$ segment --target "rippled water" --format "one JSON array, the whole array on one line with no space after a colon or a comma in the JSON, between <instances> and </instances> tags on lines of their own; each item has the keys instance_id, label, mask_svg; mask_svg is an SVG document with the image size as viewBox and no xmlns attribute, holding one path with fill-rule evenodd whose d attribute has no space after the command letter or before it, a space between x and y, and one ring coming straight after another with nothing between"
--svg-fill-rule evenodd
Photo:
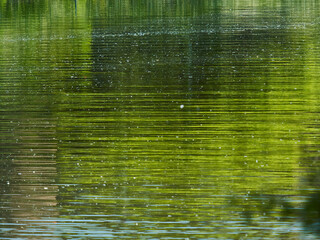
<instances>
[{"instance_id":1,"label":"rippled water","mask_svg":"<svg viewBox=\"0 0 320 240\"><path fill-rule=\"evenodd\" d=\"M316 239L320 237L320 168L319 164L320 70L320 2L311 0L299 1L260 1L256 0L210 1L144 0L140 1L116 0L51 1L47 0L18 1L0 0L0 239L286 239Z\"/></svg>"}]
</instances>

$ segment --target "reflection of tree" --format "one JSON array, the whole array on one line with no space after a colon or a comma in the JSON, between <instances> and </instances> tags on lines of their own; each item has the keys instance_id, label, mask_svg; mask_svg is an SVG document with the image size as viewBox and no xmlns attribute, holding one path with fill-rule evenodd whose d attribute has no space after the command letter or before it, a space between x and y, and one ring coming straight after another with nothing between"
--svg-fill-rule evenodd
<instances>
[{"instance_id":1,"label":"reflection of tree","mask_svg":"<svg viewBox=\"0 0 320 240\"><path fill-rule=\"evenodd\" d=\"M319 93L318 88L314 87L315 77L319 75L319 70L317 66L318 58L313 55L308 49L313 49L314 43L310 42L300 45L296 43L297 40L295 35L287 39L283 37L291 35L282 35L280 51L279 50L273 51L274 59L266 65L270 68L270 64L282 69L275 72L280 75L285 82L288 89L288 95L284 95L283 88L281 94L281 98L284 103L288 101L300 103L302 112L297 119L297 125L300 124L298 132L299 134L294 137L300 139L303 143L294 151L298 151L295 167L290 169L300 169L299 177L299 181L295 187L297 192L289 196L285 194L275 195L277 194L265 195L257 193L248 195L248 202L235 201L235 205L243 206L242 214L249 224L258 224L257 212L263 213L266 218L278 218L288 223L301 223L306 231L300 235L311 233L319 235L320 231L319 224L320 215L319 178L320 174L319 167L319 156L318 152L319 146L318 140L319 136L318 123L318 107L315 103L318 98ZM300 98L291 93L289 89L291 86L300 87ZM305 80L303 86L299 86L291 81L298 76ZM288 124L289 129L293 129L291 124L294 123L293 119ZM279 59L286 59L285 63L277 61ZM270 79L272 80L273 72L269 72ZM300 36L305 35L304 30L301 30ZM289 41L292 42L292 45L284 44ZM287 49L290 49L291 54L288 54ZM300 72L295 70L300 68ZM304 106L306 102L309 106ZM285 156L284 151L281 156ZM311 29L309 33L313 34ZM306 122L302 119L308 119ZM295 71L292 71L292 66ZM276 132L272 131L273 135ZM271 49L266 47L265 49Z\"/></svg>"},{"instance_id":2,"label":"reflection of tree","mask_svg":"<svg viewBox=\"0 0 320 240\"><path fill-rule=\"evenodd\" d=\"M301 168L306 170L305 171L304 175L301 179L301 184L302 192L306 197L306 201L302 210L301 216L303 224L307 230L311 232L316 232L320 237L320 175L319 140L319 124L317 123L319 114L318 105L314 104L316 105L310 106L311 112L307 113L308 117L310 120L308 127L304 137L307 144L303 145L302 148L304 152L304 155L301 160ZM310 88L307 93L309 99L317 99L319 94L318 88Z\"/></svg>"},{"instance_id":3,"label":"reflection of tree","mask_svg":"<svg viewBox=\"0 0 320 240\"><path fill-rule=\"evenodd\" d=\"M0 146L0 151L6 153L1 156L1 164L3 173L0 190L1 192L0 196L2 204L1 212L2 222L10 228L15 225L9 235L12 236L23 234L23 232L37 225L45 231L46 227L41 223L43 217L57 217L57 212L55 211L56 205L56 199L57 187L53 184L56 177L55 158L56 146L53 138L52 125L41 114L32 116L24 112L18 112L16 109L14 117L8 114L4 114L5 119L11 121L11 128L7 128L7 133L1 136L2 142ZM52 223L48 222L48 225Z\"/></svg>"},{"instance_id":4,"label":"reflection of tree","mask_svg":"<svg viewBox=\"0 0 320 240\"><path fill-rule=\"evenodd\" d=\"M2 237L22 237L36 239L36 234L32 236L31 231L48 232L54 228L54 221L42 221L48 218L54 218L58 216L56 196L58 189L56 184L57 172L56 153L58 149L57 132L56 103L63 94L64 79L71 79L70 75L74 75L74 71L85 70L85 65L79 64L80 60L73 57L71 53L75 51L85 51L85 44L79 44L71 38L82 34L74 31L71 26L75 27L76 23L73 18L73 11L64 18L57 18L72 8L73 4L66 1L58 1L54 3L49 1L0 1L1 31L0 46L1 65L0 80L0 107L1 111L0 122L1 133L0 138L0 197L1 205L0 212L3 229ZM71 72L62 70L65 68L69 69L71 65L75 69Z\"/></svg>"},{"instance_id":5,"label":"reflection of tree","mask_svg":"<svg viewBox=\"0 0 320 240\"><path fill-rule=\"evenodd\" d=\"M314 62L304 54L310 42L302 43L296 37L304 35L301 29L293 31L287 29L295 22L285 10L264 16L259 15L259 1L158 1L123 1L86 1L78 4L76 17L74 1L43 1L39 9L30 2L7 1L7 8L1 8L5 16L18 24L17 29L10 29L12 38L2 43L1 56L7 60L13 55L18 56L10 76L1 76L2 88L7 91L12 80L19 99L12 95L1 94L4 112L0 127L6 133L1 137L3 147L12 146L3 156L2 190L10 193L26 191L33 199L24 204L20 196L12 196L10 209L18 204L26 210L26 215L15 212L17 218L31 218L30 211L35 207L47 209L48 205L55 204L55 194L64 218L93 219L105 229L114 229L120 234L138 234L141 229L153 231L160 229L176 230L176 221L197 238L207 238L206 233L230 223L240 227L258 225L268 218L270 229L280 222L301 219L308 225L318 216L318 194L310 194L303 211L297 209L304 204L295 204L297 194L298 159L306 152L292 143L304 129L301 115L293 114L301 110L301 100L294 88L307 88L308 82L303 82L306 64ZM53 179L59 179L60 188L44 189ZM36 179L31 178L35 167L45 174ZM309 174L310 185L317 183L318 173ZM30 183L43 187L39 191L22 182L27 179ZM35 211L33 217L41 217L44 211ZM272 232L260 231L261 239ZM248 3L252 4L248 12L243 10ZM188 237L185 233L179 232L176 237ZM313 155L308 159L312 162L319 160ZM17 15L18 8L22 12L17 19L11 17ZM38 202L43 196L46 200L44 204ZM319 147L311 143L314 152ZM247 233L238 231L241 238ZM157 236L166 238L166 232ZM239 11L231 11L236 5ZM36 52L37 57L28 58ZM288 237L297 235L293 231ZM11 108L16 113L10 115Z\"/></svg>"},{"instance_id":6,"label":"reflection of tree","mask_svg":"<svg viewBox=\"0 0 320 240\"><path fill-rule=\"evenodd\" d=\"M288 16L277 18L269 15L270 29L263 28L265 18L224 11L219 8L210 12L212 18L207 16L207 10L196 7L196 11L178 11L174 10L163 13L158 8L161 3L144 11L143 5L136 9L127 1L119 6L117 1L103 2L99 11L91 13L94 18L92 26L91 59L93 63L87 89L80 93L76 90L68 89L70 94L68 104L63 105L68 112L63 112L60 135L62 141L60 155L60 181L71 185L60 189L60 201L63 207L62 214L71 217L102 213L116 215L113 219L122 220L117 224L100 223L114 229L129 228L133 231L138 231L139 227L126 225L125 220L138 221L142 219L151 223L155 218L165 222L170 220L169 214L176 219L189 221L194 228L204 226L215 227L212 217L227 223L243 215L249 225L263 222L264 216L270 220L270 230L284 219L300 216L290 198L296 194L298 158L303 153L290 140L300 137L296 134L304 129L298 124L301 118L294 115L294 111L302 106L293 89L298 86L291 79L304 77L305 45L296 48L297 41L284 20L279 30L277 22ZM163 16L155 22L151 15ZM261 232L261 238L273 233L269 232ZM203 27L203 18L209 22ZM298 233L292 232L290 236L296 237ZM211 198L207 196L225 196Z\"/></svg>"},{"instance_id":7,"label":"reflection of tree","mask_svg":"<svg viewBox=\"0 0 320 240\"><path fill-rule=\"evenodd\" d=\"M316 192L308 196L307 200L302 211L302 221L306 229L311 232L316 232L319 236L320 234L320 192L316 190Z\"/></svg>"},{"instance_id":8,"label":"reflection of tree","mask_svg":"<svg viewBox=\"0 0 320 240\"><path fill-rule=\"evenodd\" d=\"M31 16L29 15L35 14L42 15L46 10L48 6L47 5L47 1L40 0L28 1L24 1L22 5L20 1L0 0L0 8L1 14L4 18L15 19L19 19L22 23L26 18L26 16Z\"/></svg>"}]
</instances>

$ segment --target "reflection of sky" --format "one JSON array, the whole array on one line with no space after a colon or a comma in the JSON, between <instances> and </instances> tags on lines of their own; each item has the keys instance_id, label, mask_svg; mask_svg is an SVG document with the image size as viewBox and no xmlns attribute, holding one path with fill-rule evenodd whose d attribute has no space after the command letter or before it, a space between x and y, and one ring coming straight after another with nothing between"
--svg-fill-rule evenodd
<instances>
[{"instance_id":1,"label":"reflection of sky","mask_svg":"<svg viewBox=\"0 0 320 240\"><path fill-rule=\"evenodd\" d=\"M30 220L23 224L12 224L2 227L3 232L11 231L17 228L27 227L17 232L17 236L23 236L30 239L48 237L52 239L64 237L71 238L81 238L90 237L90 239L107 238L124 238L132 236L139 236L142 238L146 238L162 236L177 236L187 238L197 235L209 238L219 235L228 238L240 236L244 234L251 238L259 237L259 232L270 232L268 239L291 232L296 233L292 235L304 239L317 239L311 235L306 233L299 222L278 222L276 226L273 224L269 225L263 218L257 220L265 223L262 225L250 226L246 226L245 220L225 221L220 221L204 222L195 226L191 223L187 221L179 221L175 220L162 222L160 221L129 221L113 220L115 216L101 215L78 215L73 218L69 216L69 219L59 218L44 218L37 220ZM250 235L251 232L256 234Z\"/></svg>"}]
</instances>

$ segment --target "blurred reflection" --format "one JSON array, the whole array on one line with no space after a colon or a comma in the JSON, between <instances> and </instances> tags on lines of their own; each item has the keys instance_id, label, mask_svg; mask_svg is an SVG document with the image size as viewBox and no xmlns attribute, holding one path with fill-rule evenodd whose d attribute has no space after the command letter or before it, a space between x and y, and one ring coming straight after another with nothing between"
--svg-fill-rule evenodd
<instances>
[{"instance_id":1,"label":"blurred reflection","mask_svg":"<svg viewBox=\"0 0 320 240\"><path fill-rule=\"evenodd\" d=\"M54 139L54 125L49 119L21 112L16 108L15 114L11 115L7 114L3 115L0 124L3 130L0 139L1 160L0 163L1 168L0 197L1 204L0 213L0 221L4 230L4 234L8 236L32 232L32 229L44 230L53 222L42 223L43 219L48 218L57 217L56 201L57 187L55 184L56 174L56 163L55 154L57 150L56 142ZM0 108L5 109L3 100ZM31 235L29 239L35 239Z\"/></svg>"},{"instance_id":2,"label":"blurred reflection","mask_svg":"<svg viewBox=\"0 0 320 240\"><path fill-rule=\"evenodd\" d=\"M1 183L0 216L6 238L14 238L103 238L252 239L293 239L318 236L319 175L318 112L319 41L316 37L320 4L313 0L303 1L262 1L254 0L218 1L136 0L36 1L3 1L0 5L1 16L0 29L0 112Z\"/></svg>"}]
</instances>

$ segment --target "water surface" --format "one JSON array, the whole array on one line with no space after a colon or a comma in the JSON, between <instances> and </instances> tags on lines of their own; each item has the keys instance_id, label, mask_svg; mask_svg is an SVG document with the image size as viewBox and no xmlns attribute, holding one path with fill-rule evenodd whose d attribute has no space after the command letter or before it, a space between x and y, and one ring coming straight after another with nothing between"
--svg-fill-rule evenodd
<instances>
[{"instance_id":1,"label":"water surface","mask_svg":"<svg viewBox=\"0 0 320 240\"><path fill-rule=\"evenodd\" d=\"M318 1L252 1L238 0L228 4L223 1L178 1L174 0L112 1L76 1L58 0L17 1L1 0L0 6L0 239L289 239L319 239L320 199L319 137L320 7Z\"/></svg>"}]
</instances>

